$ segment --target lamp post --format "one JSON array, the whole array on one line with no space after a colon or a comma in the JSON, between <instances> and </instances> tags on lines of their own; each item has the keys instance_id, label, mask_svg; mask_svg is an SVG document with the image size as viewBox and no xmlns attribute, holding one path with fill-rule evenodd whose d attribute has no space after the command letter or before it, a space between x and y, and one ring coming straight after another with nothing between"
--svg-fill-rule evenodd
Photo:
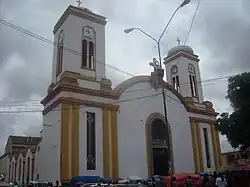
<instances>
[{"instance_id":1,"label":"lamp post","mask_svg":"<svg viewBox=\"0 0 250 187\"><path fill-rule=\"evenodd\" d=\"M160 44L161 40L169 25L176 13L179 9L190 3L191 0L184 0L175 10L169 20L160 36L158 40L156 39L152 36L146 32L139 28L132 28L126 29L123 31L127 34L135 30L139 31L140 32L150 38L155 42L156 42L157 46L159 62L159 66L163 71L162 64L161 53ZM167 113L166 98L164 90L164 88L162 85L162 89L163 105L164 109L165 125L166 131L169 132L168 128ZM170 141L169 136L167 136L168 149L169 167L169 171L170 175L172 173L171 169L172 167L171 158ZM172 183L172 180L171 181Z\"/></svg>"}]
</instances>

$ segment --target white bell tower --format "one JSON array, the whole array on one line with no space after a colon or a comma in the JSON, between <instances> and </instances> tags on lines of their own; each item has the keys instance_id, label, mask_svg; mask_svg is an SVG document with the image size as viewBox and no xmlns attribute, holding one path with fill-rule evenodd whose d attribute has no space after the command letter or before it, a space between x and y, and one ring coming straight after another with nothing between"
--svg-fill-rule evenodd
<instances>
[{"instance_id":1,"label":"white bell tower","mask_svg":"<svg viewBox=\"0 0 250 187\"><path fill-rule=\"evenodd\" d=\"M193 98L194 101L198 103L202 103L204 100L203 96L203 92L201 83L201 79L199 65L199 59L197 55L195 55L193 50L191 47L183 45L179 45L170 49L166 58L164 58L164 62L166 70L166 74L167 82L173 86L183 97L189 97Z\"/></svg>"},{"instance_id":2,"label":"white bell tower","mask_svg":"<svg viewBox=\"0 0 250 187\"><path fill-rule=\"evenodd\" d=\"M53 34L54 32L54 41L55 45L53 55L53 61L52 82L55 83L59 81L60 77L63 72L67 71L80 74L84 76L90 77L98 81L105 77L105 32L106 18L102 16L98 15L94 13L88 9L80 7L80 0L79 3L79 7L69 6L60 18L54 27Z\"/></svg>"}]
</instances>

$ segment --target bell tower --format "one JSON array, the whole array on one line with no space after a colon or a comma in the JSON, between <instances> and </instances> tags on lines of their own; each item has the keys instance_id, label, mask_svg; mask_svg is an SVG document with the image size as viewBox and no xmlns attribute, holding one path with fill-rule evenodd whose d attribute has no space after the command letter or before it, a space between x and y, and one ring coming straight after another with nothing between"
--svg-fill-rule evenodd
<instances>
[{"instance_id":1,"label":"bell tower","mask_svg":"<svg viewBox=\"0 0 250 187\"><path fill-rule=\"evenodd\" d=\"M202 103L204 100L203 96L203 92L201 83L201 79L199 65L199 59L197 55L195 55L193 50L191 47L184 45L179 45L170 49L166 58L164 58L164 62L166 70L166 74L167 82L173 86L183 97L189 97L193 98L194 101L198 103Z\"/></svg>"},{"instance_id":2,"label":"bell tower","mask_svg":"<svg viewBox=\"0 0 250 187\"><path fill-rule=\"evenodd\" d=\"M54 27L53 34L54 32L54 41L55 45L53 53L53 60L52 81L55 85L60 79L60 76L66 71L75 73L79 74L83 76L90 77L98 81L105 77L105 32L106 18L94 13L90 10L85 8L80 7L79 3L79 7L69 6L60 18Z\"/></svg>"}]
</instances>

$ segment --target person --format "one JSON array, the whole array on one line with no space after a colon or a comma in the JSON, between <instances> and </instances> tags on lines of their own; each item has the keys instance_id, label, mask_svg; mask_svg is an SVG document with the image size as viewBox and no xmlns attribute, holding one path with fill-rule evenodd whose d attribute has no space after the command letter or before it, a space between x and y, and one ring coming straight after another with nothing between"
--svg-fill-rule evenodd
<instances>
[{"instance_id":1,"label":"person","mask_svg":"<svg viewBox=\"0 0 250 187\"><path fill-rule=\"evenodd\" d=\"M57 179L55 187L59 187L59 181Z\"/></svg>"},{"instance_id":2,"label":"person","mask_svg":"<svg viewBox=\"0 0 250 187\"><path fill-rule=\"evenodd\" d=\"M172 179L172 184L173 186L171 187L178 187L177 180L176 182L176 177L174 176L172 176L171 181Z\"/></svg>"},{"instance_id":3,"label":"person","mask_svg":"<svg viewBox=\"0 0 250 187\"><path fill-rule=\"evenodd\" d=\"M206 187L210 187L210 182L208 174L205 174L203 180L203 186Z\"/></svg>"},{"instance_id":4,"label":"person","mask_svg":"<svg viewBox=\"0 0 250 187\"><path fill-rule=\"evenodd\" d=\"M211 187L215 187L215 184L217 176L217 172L215 172L210 176L209 183L209 184Z\"/></svg>"},{"instance_id":5,"label":"person","mask_svg":"<svg viewBox=\"0 0 250 187\"><path fill-rule=\"evenodd\" d=\"M218 187L226 187L227 186L227 182L225 178L224 178L222 174L219 174L217 178L216 179L215 186Z\"/></svg>"},{"instance_id":6,"label":"person","mask_svg":"<svg viewBox=\"0 0 250 187\"><path fill-rule=\"evenodd\" d=\"M192 187L193 184L191 176L188 176L186 182L185 183L185 187Z\"/></svg>"}]
</instances>

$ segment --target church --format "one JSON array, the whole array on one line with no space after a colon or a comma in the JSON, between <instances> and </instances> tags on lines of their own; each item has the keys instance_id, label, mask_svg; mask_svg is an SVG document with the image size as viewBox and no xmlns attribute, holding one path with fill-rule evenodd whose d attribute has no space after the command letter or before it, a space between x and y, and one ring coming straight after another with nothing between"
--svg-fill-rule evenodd
<instances>
[{"instance_id":1,"label":"church","mask_svg":"<svg viewBox=\"0 0 250 187\"><path fill-rule=\"evenodd\" d=\"M179 45L170 49L164 60L163 68L168 82L163 81L164 73L156 65L150 75L135 76L126 80L113 89L111 80L106 78L105 45L105 27L107 22L105 17L94 13L88 9L69 5L55 25L53 29L55 46L53 53L53 65L51 83L44 99L40 102L44 105L42 140L39 145L40 146L38 168L40 180L68 182L74 176L98 175L104 177L146 176L159 175L166 175L170 172L178 173L182 172L195 173L193 172L213 171L221 166L221 153L218 133L215 129L216 113L210 101L204 101L199 66L199 58L190 46ZM164 101L166 105L166 116L164 110Z\"/></svg>"}]
</instances>

